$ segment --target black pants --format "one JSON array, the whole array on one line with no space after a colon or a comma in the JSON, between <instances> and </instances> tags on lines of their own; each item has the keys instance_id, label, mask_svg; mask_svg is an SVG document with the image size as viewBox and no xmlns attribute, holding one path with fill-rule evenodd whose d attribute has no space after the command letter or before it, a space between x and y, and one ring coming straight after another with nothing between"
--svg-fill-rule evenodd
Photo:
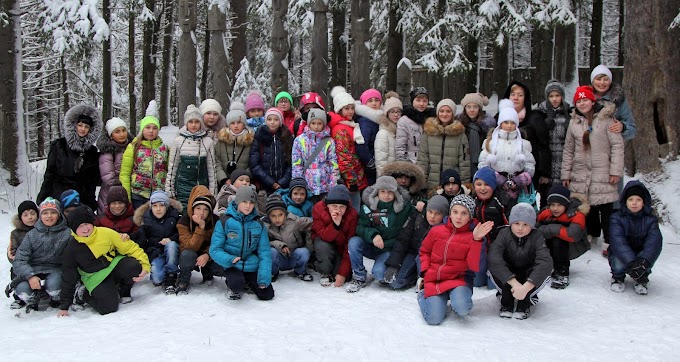
<instances>
[{"instance_id":1,"label":"black pants","mask_svg":"<svg viewBox=\"0 0 680 362\"><path fill-rule=\"evenodd\" d=\"M534 184L534 185L538 185L538 187L536 187L537 192L540 196L540 204L539 209L542 209L549 205L548 204L547 199L549 195L549 191L552 186L552 183L544 184L540 184L538 180L536 180Z\"/></svg>"},{"instance_id":2,"label":"black pants","mask_svg":"<svg viewBox=\"0 0 680 362\"><path fill-rule=\"evenodd\" d=\"M336 275L342 260L342 255L337 252L337 248L335 244L326 242L317 237L314 241L315 268L316 271L323 275Z\"/></svg>"},{"instance_id":3,"label":"black pants","mask_svg":"<svg viewBox=\"0 0 680 362\"><path fill-rule=\"evenodd\" d=\"M214 276L222 276L223 269L212 260L208 261L205 266L200 268L195 265L198 257L198 253L192 250L184 250L180 253L179 262L179 269L178 282L188 284L190 283L191 275L192 271L200 269L204 282L213 279Z\"/></svg>"},{"instance_id":4,"label":"black pants","mask_svg":"<svg viewBox=\"0 0 680 362\"><path fill-rule=\"evenodd\" d=\"M234 292L239 293L243 293L246 285L254 292L258 299L263 300L271 300L274 296L274 290L271 284L265 288L261 289L257 281L257 272L244 272L238 269L232 267L224 270L224 277L225 277L227 286Z\"/></svg>"},{"instance_id":5,"label":"black pants","mask_svg":"<svg viewBox=\"0 0 680 362\"><path fill-rule=\"evenodd\" d=\"M606 203L608 204L595 205L591 205L589 214L586 217L586 224L588 235L599 238L601 230L604 236L604 242L609 244L609 234L610 218L613 212L613 203Z\"/></svg>"},{"instance_id":6,"label":"black pants","mask_svg":"<svg viewBox=\"0 0 680 362\"><path fill-rule=\"evenodd\" d=\"M510 284L502 281L494 276L493 278L496 285L500 287L501 299L501 305L506 308L512 311L514 308L514 304L515 298L513 297ZM531 296L539 286L535 286L532 290L527 293L525 299L517 301L517 310L523 310L531 305ZM530 269L511 269L511 270L515 275L515 279L522 284L526 282L527 278L530 273Z\"/></svg>"},{"instance_id":7,"label":"black pants","mask_svg":"<svg viewBox=\"0 0 680 362\"><path fill-rule=\"evenodd\" d=\"M129 257L124 257L116 266L108 277L89 294L86 290L83 296L85 302L102 315L108 314L117 311L120 297L128 297L130 296L130 291L134 283L132 278L138 276L142 270L140 263L136 259ZM119 287L120 289L120 296L119 295Z\"/></svg>"},{"instance_id":8,"label":"black pants","mask_svg":"<svg viewBox=\"0 0 680 362\"><path fill-rule=\"evenodd\" d=\"M555 273L561 275L568 276L569 274L570 261L569 256L569 250L570 246L568 242L558 238L552 238L545 241L550 252L553 262Z\"/></svg>"}]
</instances>

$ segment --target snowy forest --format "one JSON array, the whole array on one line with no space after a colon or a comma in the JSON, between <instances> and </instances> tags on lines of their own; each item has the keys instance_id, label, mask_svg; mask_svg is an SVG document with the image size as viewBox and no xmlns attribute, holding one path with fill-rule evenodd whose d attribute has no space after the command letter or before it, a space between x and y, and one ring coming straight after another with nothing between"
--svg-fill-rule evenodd
<instances>
[{"instance_id":1,"label":"snowy forest","mask_svg":"<svg viewBox=\"0 0 680 362\"><path fill-rule=\"evenodd\" d=\"M19 184L28 162L46 158L50 140L61 136L60 122L66 110L79 102L90 104L102 110L102 120L118 117L128 121L133 135L150 102L155 100L161 125L175 124L187 105L212 97L221 102L225 114L231 100L242 100L249 89L261 90L270 105L276 92L287 89L294 97L311 90L322 94L328 102L328 92L333 85L344 85L355 97L370 86L384 91L395 90L404 98L412 86L423 85L430 89L435 100L448 96L458 101L466 92L499 93L511 79L526 81L539 96L546 81L555 78L574 88L589 81L590 68L602 63L614 69L614 82L622 83L637 119L639 134L626 151L628 173L659 170L660 158L677 155L679 105L666 97L677 93L680 82L678 51L680 44L680 0L635 1L631 0L254 0L3 0L0 9L0 41L6 50L0 56L2 98L0 154L4 171L2 177L12 185Z\"/></svg>"}]
</instances>

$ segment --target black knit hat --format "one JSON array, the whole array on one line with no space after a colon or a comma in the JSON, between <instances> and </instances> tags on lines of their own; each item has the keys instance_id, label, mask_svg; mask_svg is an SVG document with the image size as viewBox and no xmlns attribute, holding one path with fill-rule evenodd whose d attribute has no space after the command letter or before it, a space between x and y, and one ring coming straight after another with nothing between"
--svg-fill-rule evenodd
<instances>
[{"instance_id":1,"label":"black knit hat","mask_svg":"<svg viewBox=\"0 0 680 362\"><path fill-rule=\"evenodd\" d=\"M284 210L282 211L287 212L287 207L286 203L282 200L281 195L277 194L272 194L268 199L266 203L266 212L268 216L271 211L278 209Z\"/></svg>"},{"instance_id":2,"label":"black knit hat","mask_svg":"<svg viewBox=\"0 0 680 362\"><path fill-rule=\"evenodd\" d=\"M624 198L626 200L632 196L639 196L644 202L645 198L645 191L642 186L638 185L634 185L627 189L625 193Z\"/></svg>"},{"instance_id":3,"label":"black knit hat","mask_svg":"<svg viewBox=\"0 0 680 362\"><path fill-rule=\"evenodd\" d=\"M248 170L242 169L236 169L230 173L230 180L232 184L240 177L244 175L248 176L252 181L252 176L250 172Z\"/></svg>"},{"instance_id":4,"label":"black knit hat","mask_svg":"<svg viewBox=\"0 0 680 362\"><path fill-rule=\"evenodd\" d=\"M554 185L549 191L547 199L547 203L559 203L564 206L568 207L570 203L570 191L565 187L561 185Z\"/></svg>"},{"instance_id":5,"label":"black knit hat","mask_svg":"<svg viewBox=\"0 0 680 362\"><path fill-rule=\"evenodd\" d=\"M111 204L113 202L118 201L127 204L129 200L127 192L120 182L120 181L116 179L111 182L108 192L107 197L107 204Z\"/></svg>"},{"instance_id":6,"label":"black knit hat","mask_svg":"<svg viewBox=\"0 0 680 362\"><path fill-rule=\"evenodd\" d=\"M304 190L308 190L308 186L306 181L305 179L300 177L296 177L296 178L291 179L289 186L289 193L291 193L292 192L294 188L300 187L306 189Z\"/></svg>"},{"instance_id":7,"label":"black knit hat","mask_svg":"<svg viewBox=\"0 0 680 362\"><path fill-rule=\"evenodd\" d=\"M18 214L20 218L23 213L23 212L29 210L33 210L37 213L39 213L38 206L31 200L26 200L21 203L18 207Z\"/></svg>"},{"instance_id":8,"label":"black knit hat","mask_svg":"<svg viewBox=\"0 0 680 362\"><path fill-rule=\"evenodd\" d=\"M415 87L410 93L410 97L412 102L417 96L421 95L425 95L429 100L429 95L427 89L424 87Z\"/></svg>"},{"instance_id":9,"label":"black knit hat","mask_svg":"<svg viewBox=\"0 0 680 362\"><path fill-rule=\"evenodd\" d=\"M449 183L454 183L460 186L461 184L461 179L459 174L457 170L453 169L447 169L442 172L440 179L440 185L445 185Z\"/></svg>"},{"instance_id":10,"label":"black knit hat","mask_svg":"<svg viewBox=\"0 0 680 362\"><path fill-rule=\"evenodd\" d=\"M94 125L93 118L87 115L83 114L82 114L78 116L78 122L76 123L83 123L87 124L91 127Z\"/></svg>"},{"instance_id":11,"label":"black knit hat","mask_svg":"<svg viewBox=\"0 0 680 362\"><path fill-rule=\"evenodd\" d=\"M86 205L81 205L71 210L67 217L67 224L70 229L75 233L79 226L84 223L94 224L95 218L94 212Z\"/></svg>"}]
</instances>

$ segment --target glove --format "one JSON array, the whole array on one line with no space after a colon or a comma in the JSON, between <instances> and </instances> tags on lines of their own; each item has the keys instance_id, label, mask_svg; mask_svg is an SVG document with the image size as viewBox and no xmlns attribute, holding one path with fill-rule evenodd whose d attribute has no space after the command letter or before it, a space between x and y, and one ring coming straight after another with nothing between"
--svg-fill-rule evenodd
<instances>
[{"instance_id":1,"label":"glove","mask_svg":"<svg viewBox=\"0 0 680 362\"><path fill-rule=\"evenodd\" d=\"M390 267L386 270L386 271L384 275L384 279L383 281L388 284L392 283L396 279L396 275L398 271L396 268Z\"/></svg>"},{"instance_id":2,"label":"glove","mask_svg":"<svg viewBox=\"0 0 680 362\"><path fill-rule=\"evenodd\" d=\"M10 282L6 287L5 289L5 293L8 299L10 296L10 295L14 290Z\"/></svg>"},{"instance_id":3,"label":"glove","mask_svg":"<svg viewBox=\"0 0 680 362\"><path fill-rule=\"evenodd\" d=\"M542 233L543 237L547 240L551 239L557 235L558 235L562 226L558 224L550 224L546 225L542 225L537 229Z\"/></svg>"},{"instance_id":4,"label":"glove","mask_svg":"<svg viewBox=\"0 0 680 362\"><path fill-rule=\"evenodd\" d=\"M631 263L626 272L632 278L636 281L641 282L645 282L641 279L646 279L646 275L651 265L648 261L642 258L640 258Z\"/></svg>"}]
</instances>

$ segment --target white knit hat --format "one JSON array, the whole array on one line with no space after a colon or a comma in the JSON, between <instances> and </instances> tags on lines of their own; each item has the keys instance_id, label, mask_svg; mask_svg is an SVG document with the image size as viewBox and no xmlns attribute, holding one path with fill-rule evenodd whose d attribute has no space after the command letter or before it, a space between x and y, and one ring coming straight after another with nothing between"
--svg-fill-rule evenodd
<instances>
[{"instance_id":1,"label":"white knit hat","mask_svg":"<svg viewBox=\"0 0 680 362\"><path fill-rule=\"evenodd\" d=\"M591 78L591 84L598 75L604 75L608 76L611 81L613 79L612 74L610 70L605 66L601 64L597 66L596 66L591 73L590 80Z\"/></svg>"},{"instance_id":2,"label":"white knit hat","mask_svg":"<svg viewBox=\"0 0 680 362\"><path fill-rule=\"evenodd\" d=\"M442 99L437 105L436 109L436 113L438 114L442 106L448 106L452 111L455 115L456 110L456 106L455 102L451 99L445 98L447 99Z\"/></svg>"},{"instance_id":3,"label":"white knit hat","mask_svg":"<svg viewBox=\"0 0 680 362\"><path fill-rule=\"evenodd\" d=\"M202 115L198 108L195 105L192 104L188 105L186 110L184 114L184 124L186 125L189 121L193 119L198 120L201 124L202 125L203 124L203 120Z\"/></svg>"},{"instance_id":4,"label":"white knit hat","mask_svg":"<svg viewBox=\"0 0 680 362\"><path fill-rule=\"evenodd\" d=\"M347 93L345 88L341 86L335 86L332 90L330 94L333 99L334 112L339 113L342 108L346 106L352 104L352 106L355 102L352 96L348 93Z\"/></svg>"},{"instance_id":5,"label":"white knit hat","mask_svg":"<svg viewBox=\"0 0 680 362\"><path fill-rule=\"evenodd\" d=\"M217 113L221 113L222 112L222 108L220 104L216 100L212 99L205 99L201 104L199 108L202 115L210 111L213 111Z\"/></svg>"},{"instance_id":6,"label":"white knit hat","mask_svg":"<svg viewBox=\"0 0 680 362\"><path fill-rule=\"evenodd\" d=\"M109 136L110 137L114 131L118 128L123 127L127 130L128 129L126 123L121 119L117 117L113 117L115 118L112 118L106 122L106 129Z\"/></svg>"}]
</instances>

